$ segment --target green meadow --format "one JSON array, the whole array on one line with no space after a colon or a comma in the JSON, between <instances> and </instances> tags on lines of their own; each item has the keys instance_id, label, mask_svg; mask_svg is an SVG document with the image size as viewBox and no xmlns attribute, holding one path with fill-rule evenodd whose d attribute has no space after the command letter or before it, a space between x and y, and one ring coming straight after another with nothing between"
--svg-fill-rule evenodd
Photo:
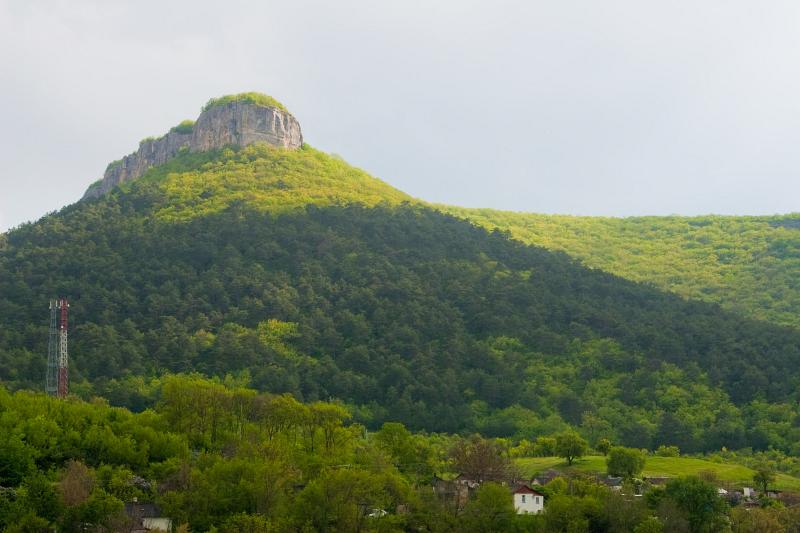
<instances>
[{"instance_id":1,"label":"green meadow","mask_svg":"<svg viewBox=\"0 0 800 533\"><path fill-rule=\"evenodd\" d=\"M736 464L715 462L696 458L684 457L651 457L646 460L643 476L648 477L675 477L685 475L695 475L713 471L721 482L738 486L752 486L752 478L754 471L747 467ZM571 471L593 473L604 473L606 469L605 456L587 456L573 462L573 466L568 466L561 457L545 457L523 458L517 459L516 463L526 475L532 476L547 469L553 469L566 472ZM800 491L800 479L786 474L777 473L774 488L782 490Z\"/></svg>"}]
</instances>

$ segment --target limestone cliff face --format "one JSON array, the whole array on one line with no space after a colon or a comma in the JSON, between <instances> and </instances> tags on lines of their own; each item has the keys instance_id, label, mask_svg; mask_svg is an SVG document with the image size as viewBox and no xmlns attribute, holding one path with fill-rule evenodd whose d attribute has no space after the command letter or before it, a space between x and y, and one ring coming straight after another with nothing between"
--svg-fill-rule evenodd
<instances>
[{"instance_id":1,"label":"limestone cliff face","mask_svg":"<svg viewBox=\"0 0 800 533\"><path fill-rule=\"evenodd\" d=\"M210 107L201 113L190 132L183 132L179 129L171 131L162 137L143 141L137 151L110 165L101 180L89 187L83 198L96 198L106 194L119 184L141 176L151 167L165 163L174 157L184 148L193 151L204 151L231 145L244 146L258 142L262 142L290 149L298 149L303 143L299 122L289 113L274 107L266 107L242 101L236 101Z\"/></svg>"}]
</instances>

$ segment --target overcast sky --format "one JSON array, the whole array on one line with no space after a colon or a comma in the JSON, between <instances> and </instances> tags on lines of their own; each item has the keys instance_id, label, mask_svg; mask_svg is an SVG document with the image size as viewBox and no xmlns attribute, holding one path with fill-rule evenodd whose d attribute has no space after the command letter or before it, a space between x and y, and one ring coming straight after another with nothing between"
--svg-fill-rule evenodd
<instances>
[{"instance_id":1,"label":"overcast sky","mask_svg":"<svg viewBox=\"0 0 800 533\"><path fill-rule=\"evenodd\" d=\"M142 137L161 134L184 118L195 118L209 97L251 90L270 94L283 102L299 120L308 143L334 153L416 197L436 202L537 212L626 216L640 214L770 214L800 210L800 2L591 0L511 1L251 1L83 1L0 0L0 231L78 200L89 183L100 177L107 163L134 150Z\"/></svg>"}]
</instances>

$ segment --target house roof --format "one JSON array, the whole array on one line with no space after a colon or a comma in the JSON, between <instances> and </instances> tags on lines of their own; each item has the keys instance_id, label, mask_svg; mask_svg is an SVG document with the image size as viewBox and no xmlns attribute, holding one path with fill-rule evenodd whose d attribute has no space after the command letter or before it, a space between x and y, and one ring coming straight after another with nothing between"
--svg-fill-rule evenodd
<instances>
[{"instance_id":1,"label":"house roof","mask_svg":"<svg viewBox=\"0 0 800 533\"><path fill-rule=\"evenodd\" d=\"M127 502L125 505L125 511L128 516L140 518L154 518L161 517L161 511L159 507L152 503L132 502Z\"/></svg>"},{"instance_id":2,"label":"house roof","mask_svg":"<svg viewBox=\"0 0 800 533\"><path fill-rule=\"evenodd\" d=\"M512 494L533 494L541 496L545 495L533 489L529 486L525 484L518 486L512 490Z\"/></svg>"}]
</instances>

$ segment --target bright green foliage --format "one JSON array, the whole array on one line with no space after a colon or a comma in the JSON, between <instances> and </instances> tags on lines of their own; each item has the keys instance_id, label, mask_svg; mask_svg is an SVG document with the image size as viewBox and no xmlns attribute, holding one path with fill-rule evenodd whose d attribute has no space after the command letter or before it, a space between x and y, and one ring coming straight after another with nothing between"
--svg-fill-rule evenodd
<instances>
[{"instance_id":1,"label":"bright green foliage","mask_svg":"<svg viewBox=\"0 0 800 533\"><path fill-rule=\"evenodd\" d=\"M292 510L297 523L310 525L314 531L324 532L333 531L357 531L363 528L369 519L369 514L388 508L392 508L409 497L409 488L395 477L375 474L369 472L340 469L327 471L307 485L298 495Z\"/></svg>"},{"instance_id":2,"label":"bright green foliage","mask_svg":"<svg viewBox=\"0 0 800 533\"><path fill-rule=\"evenodd\" d=\"M595 449L604 456L608 454L612 446L610 440L606 438L601 438L595 446Z\"/></svg>"},{"instance_id":3,"label":"bright green foliage","mask_svg":"<svg viewBox=\"0 0 800 533\"><path fill-rule=\"evenodd\" d=\"M680 457L680 449L676 446L660 445L655 452L656 455L662 457Z\"/></svg>"},{"instance_id":4,"label":"bright green foliage","mask_svg":"<svg viewBox=\"0 0 800 533\"><path fill-rule=\"evenodd\" d=\"M34 470L34 463L35 451L31 447L26 445L19 436L9 432L4 434L0 433L0 486L13 486L19 484L24 477Z\"/></svg>"},{"instance_id":5,"label":"bright green foliage","mask_svg":"<svg viewBox=\"0 0 800 533\"><path fill-rule=\"evenodd\" d=\"M714 486L695 478L680 478L645 498L626 498L584 476L568 479L558 478L541 489L547 496L544 515L516 516L508 486L487 482L467 501L458 502L431 489L431 477L412 470L399 471L411 461L426 461L434 471L452 479L458 471L448 468L445 455L465 443L474 465L505 461L504 440L413 434L400 424L390 422L373 434L350 422L347 410L332 402L302 403L287 395L262 394L239 385L244 377L209 380L196 375L166 375L153 386L161 399L154 409L136 414L101 401L58 400L39 394L0 391L0 434L26 435L21 442L37 460L39 470L29 471L15 484L5 484L0 492L0 529L7 531L40 531L45 527L65 531L125 531L129 526L123 513L123 501L156 502L182 531L264 532L317 531L484 531L560 533L566 531L659 531L656 525L692 524L696 531L717 531L702 528L702 524L722 525L727 511ZM748 525L779 522L789 528L795 516L783 509L767 509L756 523L737 516L735 524ZM53 442L25 429L29 420L39 420L38 428L49 427ZM134 452L126 456L116 448L122 441ZM658 523L650 516L658 512Z\"/></svg>"},{"instance_id":6,"label":"bright green foliage","mask_svg":"<svg viewBox=\"0 0 800 533\"><path fill-rule=\"evenodd\" d=\"M372 438L376 445L390 457L394 465L402 472L412 474L417 478L425 476L429 477L435 473L436 460L427 439L422 438L409 432L402 423L387 422L382 425L381 429L373 434Z\"/></svg>"},{"instance_id":7,"label":"bright green foliage","mask_svg":"<svg viewBox=\"0 0 800 533\"><path fill-rule=\"evenodd\" d=\"M664 497L674 503L680 511L684 512L692 533L713 533L724 530L726 519L727 504L718 495L716 487L712 484L695 477L688 476L671 480L667 483Z\"/></svg>"},{"instance_id":8,"label":"bright green foliage","mask_svg":"<svg viewBox=\"0 0 800 533\"><path fill-rule=\"evenodd\" d=\"M186 522L198 532L224 524L229 530L237 525L271 531L313 523L316 530L341 530L373 520L366 515L376 508L394 512L398 505L410 505L414 498L405 479L392 466L368 460L377 451L363 437L363 428L349 425L349 413L340 405L322 402L303 404L287 397L258 394L252 390L191 375L173 375L161 381L157 410L134 414L101 402L60 401L42 395L20 392L10 395L0 388L0 435L23 435L29 419L50 423L53 443L35 436L17 441L0 456L9 464L18 461L25 466L14 470L15 477L5 477L2 486L13 490L13 494L0 490L0 529L13 524L57 524L60 530L74 531L83 523L116 531L123 527L122 503L135 497L142 501L156 501L179 523ZM41 471L36 471L21 457L36 457ZM406 451L412 456L419 455L413 444ZM397 427L395 433L404 434L405 428ZM20 446L26 453L11 452ZM324 506L315 506L322 497ZM297 485L306 487L295 493Z\"/></svg>"},{"instance_id":9,"label":"bright green foliage","mask_svg":"<svg viewBox=\"0 0 800 533\"><path fill-rule=\"evenodd\" d=\"M762 493L766 493L769 487L769 485L775 481L776 477L774 468L769 463L763 463L756 467L756 471L753 477L753 481Z\"/></svg>"},{"instance_id":10,"label":"bright green foliage","mask_svg":"<svg viewBox=\"0 0 800 533\"><path fill-rule=\"evenodd\" d=\"M592 518L596 518L600 511L600 502L592 496L584 497L560 494L546 500L546 511L544 515L545 531L576 533L588 533L592 531L591 526Z\"/></svg>"},{"instance_id":11,"label":"bright green foliage","mask_svg":"<svg viewBox=\"0 0 800 533\"><path fill-rule=\"evenodd\" d=\"M772 509L748 508L738 507L731 510L731 529L732 533L784 533L788 531L795 531L798 525L797 516L792 516L792 512L777 513Z\"/></svg>"},{"instance_id":12,"label":"bright green foliage","mask_svg":"<svg viewBox=\"0 0 800 533\"><path fill-rule=\"evenodd\" d=\"M708 459L684 457L668 457L648 456L642 475L646 477L676 477L690 475L701 477L710 472L723 482L740 486L751 486L755 470L742 465L744 457L732 455L723 458L713 453ZM607 470L606 457L598 455L584 457L569 468L561 457L524 458L516 459L515 464L526 475L533 476L540 472L550 469L562 470L568 472L579 472L594 475L605 475ZM777 473L774 488L800 492L800 477L795 477L799 471L789 468L793 475Z\"/></svg>"},{"instance_id":13,"label":"bright green foliage","mask_svg":"<svg viewBox=\"0 0 800 533\"><path fill-rule=\"evenodd\" d=\"M224 105L235 102L240 102L252 104L259 106L277 108L283 111L288 112L285 106L272 97L261 93L253 92L247 92L243 93L235 94L210 99L203 108L204 111L216 106Z\"/></svg>"},{"instance_id":14,"label":"bright green foliage","mask_svg":"<svg viewBox=\"0 0 800 533\"><path fill-rule=\"evenodd\" d=\"M471 209L439 205L443 211L464 217L490 229L499 229L524 242L567 253L587 265L636 281L648 283L683 296L718 303L725 308L747 316L786 325L800 326L800 286L795 282L800 268L800 223L797 215L757 217L712 216L698 217L641 217L619 218L566 216L507 212L488 209Z\"/></svg>"},{"instance_id":15,"label":"bright green foliage","mask_svg":"<svg viewBox=\"0 0 800 533\"><path fill-rule=\"evenodd\" d=\"M192 133L194 125L194 120L188 119L181 121L178 125L171 128L169 132L174 132L182 134L187 134Z\"/></svg>"},{"instance_id":16,"label":"bright green foliage","mask_svg":"<svg viewBox=\"0 0 800 533\"><path fill-rule=\"evenodd\" d=\"M182 154L164 165L152 168L139 180L126 184L129 188L146 187L139 194L152 194L150 186L156 185L159 195L154 215L165 222L180 222L217 213L233 205L275 214L298 210L310 204L320 206L359 204L368 206L393 205L411 201L410 197L341 160L309 147L298 150L288 150L265 144L255 144L242 148L231 148L220 151Z\"/></svg>"},{"instance_id":17,"label":"bright green foliage","mask_svg":"<svg viewBox=\"0 0 800 533\"><path fill-rule=\"evenodd\" d=\"M569 431L556 435L556 440L555 451L557 455L566 459L570 466L574 460L583 456L586 452L588 448L588 442L575 432Z\"/></svg>"},{"instance_id":18,"label":"bright green foliage","mask_svg":"<svg viewBox=\"0 0 800 533\"><path fill-rule=\"evenodd\" d=\"M664 530L662 522L658 518L654 516L650 516L639 524L636 527L633 531L633 533L662 533Z\"/></svg>"},{"instance_id":19,"label":"bright green foliage","mask_svg":"<svg viewBox=\"0 0 800 533\"><path fill-rule=\"evenodd\" d=\"M639 449L620 447L612 447L608 453L607 462L607 471L610 476L619 476L628 479L638 476L644 468L646 460L645 454Z\"/></svg>"},{"instance_id":20,"label":"bright green foliage","mask_svg":"<svg viewBox=\"0 0 800 533\"><path fill-rule=\"evenodd\" d=\"M515 520L515 511L508 487L493 483L485 483L478 489L474 498L470 500L464 510L464 522L469 531L492 533L502 533L510 531Z\"/></svg>"}]
</instances>

